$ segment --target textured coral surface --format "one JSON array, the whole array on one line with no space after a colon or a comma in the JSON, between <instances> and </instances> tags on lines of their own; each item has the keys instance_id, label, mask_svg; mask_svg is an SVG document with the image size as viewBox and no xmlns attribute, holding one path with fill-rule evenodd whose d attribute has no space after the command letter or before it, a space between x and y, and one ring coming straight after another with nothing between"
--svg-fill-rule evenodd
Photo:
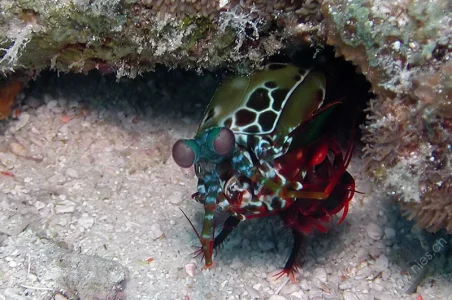
<instances>
[{"instance_id":1,"label":"textured coral surface","mask_svg":"<svg viewBox=\"0 0 452 300\"><path fill-rule=\"evenodd\" d=\"M282 42L287 36L287 32L283 30L286 25L292 27L301 22L311 21L311 25L305 27L304 32L314 32L319 29L315 25L321 18L318 0L280 1L169 1L135 0L59 1L40 0L36 1L13 0L1 0L0 5L2 12L0 16L0 46L4 56L0 60L0 71L6 72L23 68L33 70L39 70L48 66L65 71L85 71L96 68L104 72L115 72L120 76L134 77L138 73L151 69L159 63L171 66L210 68L223 64L251 63L256 66L267 56L276 53L282 46Z\"/></svg>"},{"instance_id":2,"label":"textured coral surface","mask_svg":"<svg viewBox=\"0 0 452 300\"><path fill-rule=\"evenodd\" d=\"M364 128L365 154L367 158L366 168L380 184L378 188L395 196L405 202L404 206L410 218L416 218L421 226L435 232L443 227L452 234L452 198L450 176L452 169L452 150L450 145L452 140L452 12L452 3L448 1L383 1L367 1L359 0L346 1L335 0L324 2L322 7L325 17L328 44L334 45L339 53L359 66L370 82L377 97L370 102L368 121Z\"/></svg>"}]
</instances>

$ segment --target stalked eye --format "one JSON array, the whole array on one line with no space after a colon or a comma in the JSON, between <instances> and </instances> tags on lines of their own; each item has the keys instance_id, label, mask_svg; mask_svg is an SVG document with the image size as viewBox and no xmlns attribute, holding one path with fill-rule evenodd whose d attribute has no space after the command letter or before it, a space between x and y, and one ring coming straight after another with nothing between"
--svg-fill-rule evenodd
<instances>
[{"instance_id":1,"label":"stalked eye","mask_svg":"<svg viewBox=\"0 0 452 300\"><path fill-rule=\"evenodd\" d=\"M213 148L215 152L219 155L224 156L231 154L235 144L235 137L233 132L228 128L225 127L220 130L213 143Z\"/></svg>"},{"instance_id":2,"label":"stalked eye","mask_svg":"<svg viewBox=\"0 0 452 300\"><path fill-rule=\"evenodd\" d=\"M174 145L172 149L172 152L173 158L177 165L178 165L183 168L187 168L191 166L194 162L195 158L195 154L193 150L188 146L184 140L178 140Z\"/></svg>"}]
</instances>

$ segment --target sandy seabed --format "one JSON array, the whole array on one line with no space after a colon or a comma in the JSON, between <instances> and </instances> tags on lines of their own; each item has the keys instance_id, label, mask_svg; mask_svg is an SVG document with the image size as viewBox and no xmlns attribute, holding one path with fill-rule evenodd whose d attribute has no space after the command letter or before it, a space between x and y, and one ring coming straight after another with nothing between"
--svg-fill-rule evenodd
<instances>
[{"instance_id":1,"label":"sandy seabed","mask_svg":"<svg viewBox=\"0 0 452 300\"><path fill-rule=\"evenodd\" d=\"M197 228L201 228L202 206L191 199L191 195L196 189L196 178L189 172L182 171L171 158L171 148L176 139L193 137L204 108L221 79L217 74L198 75L178 70L169 72L159 71L134 80L123 79L118 83L113 76L44 73L22 93L19 119L0 121L0 260L0 299L185 299L330 299L362 300L373 299L452 299L452 289L450 273L451 258L445 254L452 238L422 233L402 218L393 201L372 191L372 185L358 169L362 163L359 152L355 153L349 172L356 178L357 189L365 193L355 195L346 221L340 226L331 225L329 233L314 233L305 239L303 247L303 264L296 284L273 277L284 264L290 250L291 242L277 217L242 223L215 257L216 267L207 271L201 271L202 262L191 255L200 243L180 209L186 213ZM417 285L417 293L406 294L407 289Z\"/></svg>"}]
</instances>

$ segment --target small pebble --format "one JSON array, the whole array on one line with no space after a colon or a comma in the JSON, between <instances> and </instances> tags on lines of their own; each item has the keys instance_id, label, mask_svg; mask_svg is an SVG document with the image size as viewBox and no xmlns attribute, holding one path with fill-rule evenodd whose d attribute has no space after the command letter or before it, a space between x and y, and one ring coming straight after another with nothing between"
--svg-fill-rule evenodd
<instances>
[{"instance_id":1,"label":"small pebble","mask_svg":"<svg viewBox=\"0 0 452 300\"><path fill-rule=\"evenodd\" d=\"M58 219L57 218L58 222L55 224L57 224L63 227L67 227L66 226L69 222L68 218L62 217Z\"/></svg>"},{"instance_id":2,"label":"small pebble","mask_svg":"<svg viewBox=\"0 0 452 300\"><path fill-rule=\"evenodd\" d=\"M369 285L370 289L377 292L381 292L384 291L384 287L383 286L379 284L374 282L370 282Z\"/></svg>"},{"instance_id":3,"label":"small pebble","mask_svg":"<svg viewBox=\"0 0 452 300\"><path fill-rule=\"evenodd\" d=\"M394 228L386 227L385 228L384 232L385 234L385 238L388 239L392 239L396 236L396 232Z\"/></svg>"},{"instance_id":4,"label":"small pebble","mask_svg":"<svg viewBox=\"0 0 452 300\"><path fill-rule=\"evenodd\" d=\"M379 271L383 271L387 270L389 266L389 262L388 258L384 255L383 254L379 256L375 263L375 268Z\"/></svg>"},{"instance_id":5,"label":"small pebble","mask_svg":"<svg viewBox=\"0 0 452 300\"><path fill-rule=\"evenodd\" d=\"M19 143L13 142L12 141L9 145L9 148L10 152L18 156L24 157L27 156L28 149L27 151L26 147Z\"/></svg>"},{"instance_id":6,"label":"small pebble","mask_svg":"<svg viewBox=\"0 0 452 300\"><path fill-rule=\"evenodd\" d=\"M321 299L324 297L322 297L323 295L323 291L319 289L311 289L308 293L309 299Z\"/></svg>"},{"instance_id":7,"label":"small pebble","mask_svg":"<svg viewBox=\"0 0 452 300\"><path fill-rule=\"evenodd\" d=\"M315 278L320 281L325 283L327 280L327 276L326 272L324 268L318 268L314 270L314 278Z\"/></svg>"},{"instance_id":8,"label":"small pebble","mask_svg":"<svg viewBox=\"0 0 452 300\"><path fill-rule=\"evenodd\" d=\"M55 212L56 214L73 213L75 210L75 203L71 201L67 200L66 200L59 202L55 207Z\"/></svg>"},{"instance_id":9,"label":"small pebble","mask_svg":"<svg viewBox=\"0 0 452 300\"><path fill-rule=\"evenodd\" d=\"M368 277L372 274L373 271L372 268L368 267L364 267L364 268L359 269L356 276L355 275L355 280L362 280Z\"/></svg>"},{"instance_id":10,"label":"small pebble","mask_svg":"<svg viewBox=\"0 0 452 300\"><path fill-rule=\"evenodd\" d=\"M10 261L8 264L9 267L12 268L16 268L18 266L17 262L13 261Z\"/></svg>"},{"instance_id":11,"label":"small pebble","mask_svg":"<svg viewBox=\"0 0 452 300\"><path fill-rule=\"evenodd\" d=\"M27 275L27 279L32 282L36 282L38 279L37 275L33 274L34 273L30 273L28 274Z\"/></svg>"},{"instance_id":12,"label":"small pebble","mask_svg":"<svg viewBox=\"0 0 452 300\"><path fill-rule=\"evenodd\" d=\"M277 295L272 295L267 299L270 300L287 300L287 298L283 297L285 296Z\"/></svg>"},{"instance_id":13,"label":"small pebble","mask_svg":"<svg viewBox=\"0 0 452 300\"><path fill-rule=\"evenodd\" d=\"M24 127L25 127L28 122L30 118L30 116L28 113L24 112L20 114L19 117L18 121L14 124L13 128L11 128L15 133Z\"/></svg>"},{"instance_id":14,"label":"small pebble","mask_svg":"<svg viewBox=\"0 0 452 300\"><path fill-rule=\"evenodd\" d=\"M235 257L234 257L230 266L233 269L238 270L242 268L243 266L243 264L239 258Z\"/></svg>"},{"instance_id":15,"label":"small pebble","mask_svg":"<svg viewBox=\"0 0 452 300\"><path fill-rule=\"evenodd\" d=\"M275 246L274 243L268 240L260 240L259 238L258 242L258 246L261 251L266 252L270 251L270 250L274 249Z\"/></svg>"},{"instance_id":16,"label":"small pebble","mask_svg":"<svg viewBox=\"0 0 452 300\"><path fill-rule=\"evenodd\" d=\"M387 281L391 276L391 270L389 269L385 269L387 270L383 271L382 275L381 279L382 277L382 280Z\"/></svg>"},{"instance_id":17,"label":"small pebble","mask_svg":"<svg viewBox=\"0 0 452 300\"><path fill-rule=\"evenodd\" d=\"M373 246L369 251L370 256L374 259L378 259L379 256L383 253L383 249L375 246Z\"/></svg>"},{"instance_id":18,"label":"small pebble","mask_svg":"<svg viewBox=\"0 0 452 300\"><path fill-rule=\"evenodd\" d=\"M228 282L228 280L224 280L220 285L220 289L223 289L226 285Z\"/></svg>"},{"instance_id":19,"label":"small pebble","mask_svg":"<svg viewBox=\"0 0 452 300\"><path fill-rule=\"evenodd\" d=\"M6 153L0 152L0 162L5 168L9 170L13 169L16 164L16 157L14 154L10 153Z\"/></svg>"},{"instance_id":20,"label":"small pebble","mask_svg":"<svg viewBox=\"0 0 452 300\"><path fill-rule=\"evenodd\" d=\"M59 133L64 136L65 134L66 136L69 132L69 129L68 124L63 124L65 125L60 126L58 130Z\"/></svg>"},{"instance_id":21,"label":"small pebble","mask_svg":"<svg viewBox=\"0 0 452 300\"><path fill-rule=\"evenodd\" d=\"M94 218L85 213L84 213L78 221L78 224L84 228L85 229L89 229L93 226L95 221Z\"/></svg>"},{"instance_id":22,"label":"small pebble","mask_svg":"<svg viewBox=\"0 0 452 300\"><path fill-rule=\"evenodd\" d=\"M310 281L309 283L306 279L302 279L300 282L300 286L304 291L308 291L312 288L311 287Z\"/></svg>"},{"instance_id":23,"label":"small pebble","mask_svg":"<svg viewBox=\"0 0 452 300\"><path fill-rule=\"evenodd\" d=\"M55 100L51 100L47 105L47 108L52 112L56 114L58 114L62 113L64 109L57 104L59 103Z\"/></svg>"},{"instance_id":24,"label":"small pebble","mask_svg":"<svg viewBox=\"0 0 452 300\"><path fill-rule=\"evenodd\" d=\"M150 238L154 240L155 240L162 236L163 234L162 230L160 228L159 224L155 223L153 223L150 227L149 233L148 233Z\"/></svg>"},{"instance_id":25,"label":"small pebble","mask_svg":"<svg viewBox=\"0 0 452 300\"><path fill-rule=\"evenodd\" d=\"M57 101L59 105L60 106L64 108L66 107L68 103L67 99L61 98L57 100Z\"/></svg>"},{"instance_id":26,"label":"small pebble","mask_svg":"<svg viewBox=\"0 0 452 300\"><path fill-rule=\"evenodd\" d=\"M392 300L395 298L391 295L386 293L378 293L378 297L375 297L376 300Z\"/></svg>"},{"instance_id":27,"label":"small pebble","mask_svg":"<svg viewBox=\"0 0 452 300\"><path fill-rule=\"evenodd\" d=\"M68 299L64 296L60 294L56 294L54 298L54 300L66 300Z\"/></svg>"},{"instance_id":28,"label":"small pebble","mask_svg":"<svg viewBox=\"0 0 452 300\"><path fill-rule=\"evenodd\" d=\"M112 194L112 190L110 188L106 187L100 187L102 188L98 188L96 192L101 200L109 199L110 198Z\"/></svg>"},{"instance_id":29,"label":"small pebble","mask_svg":"<svg viewBox=\"0 0 452 300\"><path fill-rule=\"evenodd\" d=\"M50 109L57 106L58 104L57 100L50 100L50 97L46 97L45 99L45 103L46 101L47 103L46 107L49 109Z\"/></svg>"},{"instance_id":30,"label":"small pebble","mask_svg":"<svg viewBox=\"0 0 452 300\"><path fill-rule=\"evenodd\" d=\"M343 294L344 300L360 300L356 295L354 292L349 291L345 291Z\"/></svg>"},{"instance_id":31,"label":"small pebble","mask_svg":"<svg viewBox=\"0 0 452 300\"><path fill-rule=\"evenodd\" d=\"M42 209L46 206L45 203L44 203L41 201L37 200L34 205L34 206L38 211Z\"/></svg>"},{"instance_id":32,"label":"small pebble","mask_svg":"<svg viewBox=\"0 0 452 300\"><path fill-rule=\"evenodd\" d=\"M384 233L382 229L379 225L376 224L371 222L366 227L366 232L369 237L374 240L379 240L383 237L383 233Z\"/></svg>"},{"instance_id":33,"label":"small pebble","mask_svg":"<svg viewBox=\"0 0 452 300\"><path fill-rule=\"evenodd\" d=\"M26 105L28 105L30 107L35 109L39 107L42 103L40 100L34 97L31 96L29 97L25 100Z\"/></svg>"},{"instance_id":34,"label":"small pebble","mask_svg":"<svg viewBox=\"0 0 452 300\"><path fill-rule=\"evenodd\" d=\"M188 275L188 276L193 277L194 277L196 268L196 264L194 263L189 263L185 265L185 270Z\"/></svg>"},{"instance_id":35,"label":"small pebble","mask_svg":"<svg viewBox=\"0 0 452 300\"><path fill-rule=\"evenodd\" d=\"M175 204L175 205L179 204L183 201L184 197L183 199L183 194L180 192L174 192L174 194L173 192L169 198L170 203Z\"/></svg>"},{"instance_id":36,"label":"small pebble","mask_svg":"<svg viewBox=\"0 0 452 300\"><path fill-rule=\"evenodd\" d=\"M79 174L78 173L75 169L69 168L68 168L65 173L68 176L75 179L78 178L79 178Z\"/></svg>"},{"instance_id":37,"label":"small pebble","mask_svg":"<svg viewBox=\"0 0 452 300\"><path fill-rule=\"evenodd\" d=\"M365 248L360 248L356 253L357 257L361 260L365 259L368 255L369 254L367 249Z\"/></svg>"},{"instance_id":38,"label":"small pebble","mask_svg":"<svg viewBox=\"0 0 452 300\"><path fill-rule=\"evenodd\" d=\"M61 114L64 110L64 108L58 106L54 106L56 107L53 107L50 111L56 114Z\"/></svg>"},{"instance_id":39,"label":"small pebble","mask_svg":"<svg viewBox=\"0 0 452 300\"><path fill-rule=\"evenodd\" d=\"M351 289L354 285L355 284L354 280L350 279L344 281L339 284L339 289L344 290Z\"/></svg>"},{"instance_id":40,"label":"small pebble","mask_svg":"<svg viewBox=\"0 0 452 300\"><path fill-rule=\"evenodd\" d=\"M296 292L290 294L290 298L291 300L306 299L307 297L303 291L300 290Z\"/></svg>"},{"instance_id":41,"label":"small pebble","mask_svg":"<svg viewBox=\"0 0 452 300\"><path fill-rule=\"evenodd\" d=\"M295 284L291 283L288 283L282 288L280 293L284 295L291 295L293 293L298 291L299 290L299 286Z\"/></svg>"},{"instance_id":42,"label":"small pebble","mask_svg":"<svg viewBox=\"0 0 452 300\"><path fill-rule=\"evenodd\" d=\"M70 100L68 104L68 107L71 108L78 108L80 105L78 101L74 100Z\"/></svg>"},{"instance_id":43,"label":"small pebble","mask_svg":"<svg viewBox=\"0 0 452 300\"><path fill-rule=\"evenodd\" d=\"M317 257L316 261L318 262L316 263L324 264L326 261L326 257L322 256L318 256L320 257Z\"/></svg>"},{"instance_id":44,"label":"small pebble","mask_svg":"<svg viewBox=\"0 0 452 300\"><path fill-rule=\"evenodd\" d=\"M91 123L85 121L84 120L81 124L82 127L86 128L90 128L91 127Z\"/></svg>"},{"instance_id":45,"label":"small pebble","mask_svg":"<svg viewBox=\"0 0 452 300\"><path fill-rule=\"evenodd\" d=\"M254 289L253 287L245 286L245 290L247 291L251 298L252 299L260 299L261 297L261 296L258 290Z\"/></svg>"}]
</instances>

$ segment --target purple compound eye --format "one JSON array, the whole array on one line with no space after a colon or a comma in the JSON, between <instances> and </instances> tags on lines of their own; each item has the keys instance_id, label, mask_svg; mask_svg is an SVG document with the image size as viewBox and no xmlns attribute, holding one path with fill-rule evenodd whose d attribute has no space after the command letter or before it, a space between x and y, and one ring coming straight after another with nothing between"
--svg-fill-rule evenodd
<instances>
[{"instance_id":1,"label":"purple compound eye","mask_svg":"<svg viewBox=\"0 0 452 300\"><path fill-rule=\"evenodd\" d=\"M172 149L172 152L173 158L177 165L178 165L183 168L187 168L193 165L195 158L195 154L193 150L186 144L184 140L178 140L174 145Z\"/></svg>"},{"instance_id":2,"label":"purple compound eye","mask_svg":"<svg viewBox=\"0 0 452 300\"><path fill-rule=\"evenodd\" d=\"M215 152L219 155L224 156L231 154L234 148L235 144L235 137L233 132L228 128L224 127L219 132L213 143L213 147Z\"/></svg>"}]
</instances>

